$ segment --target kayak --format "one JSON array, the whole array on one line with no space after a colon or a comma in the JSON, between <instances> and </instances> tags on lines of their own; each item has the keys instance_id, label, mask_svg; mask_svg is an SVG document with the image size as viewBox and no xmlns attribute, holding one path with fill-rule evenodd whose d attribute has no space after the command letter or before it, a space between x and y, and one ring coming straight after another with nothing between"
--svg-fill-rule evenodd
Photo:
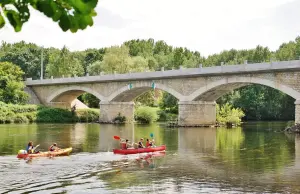
<instances>
[{"instance_id":1,"label":"kayak","mask_svg":"<svg viewBox=\"0 0 300 194\"><path fill-rule=\"evenodd\" d=\"M69 155L72 150L71 146L70 148L61 149L57 151L53 151L41 152L34 154L28 154L24 152L19 152L17 156L17 158L24 158L31 157L29 158L36 157L50 157L61 156L65 156Z\"/></svg>"},{"instance_id":2,"label":"kayak","mask_svg":"<svg viewBox=\"0 0 300 194\"><path fill-rule=\"evenodd\" d=\"M151 152L163 151L166 150L166 146L165 145L161 145L161 146L146 148L140 148L134 149L136 148L120 149L113 149L114 154L119 154L123 155L132 154L144 153Z\"/></svg>"}]
</instances>

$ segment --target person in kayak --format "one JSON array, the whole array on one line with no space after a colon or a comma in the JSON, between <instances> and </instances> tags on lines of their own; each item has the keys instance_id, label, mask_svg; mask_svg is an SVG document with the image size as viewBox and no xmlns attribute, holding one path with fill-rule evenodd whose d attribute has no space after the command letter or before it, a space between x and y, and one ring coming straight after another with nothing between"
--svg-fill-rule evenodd
<instances>
[{"instance_id":1,"label":"person in kayak","mask_svg":"<svg viewBox=\"0 0 300 194\"><path fill-rule=\"evenodd\" d=\"M49 148L49 151L57 151L61 149L57 147L57 143L52 144Z\"/></svg>"},{"instance_id":2,"label":"person in kayak","mask_svg":"<svg viewBox=\"0 0 300 194\"><path fill-rule=\"evenodd\" d=\"M32 141L30 141L27 146L26 150L28 154L39 153L39 151L34 150L34 146Z\"/></svg>"},{"instance_id":3,"label":"person in kayak","mask_svg":"<svg viewBox=\"0 0 300 194\"><path fill-rule=\"evenodd\" d=\"M142 137L138 143L138 148L144 148L146 146L143 145L143 141L144 139Z\"/></svg>"},{"instance_id":4,"label":"person in kayak","mask_svg":"<svg viewBox=\"0 0 300 194\"><path fill-rule=\"evenodd\" d=\"M121 145L121 149L126 149L132 146L129 144L129 140L127 139L126 138L125 142L121 140L120 145Z\"/></svg>"},{"instance_id":5,"label":"person in kayak","mask_svg":"<svg viewBox=\"0 0 300 194\"><path fill-rule=\"evenodd\" d=\"M149 148L147 147L152 147L152 143L151 140L150 142L148 138L146 141L146 147Z\"/></svg>"}]
</instances>

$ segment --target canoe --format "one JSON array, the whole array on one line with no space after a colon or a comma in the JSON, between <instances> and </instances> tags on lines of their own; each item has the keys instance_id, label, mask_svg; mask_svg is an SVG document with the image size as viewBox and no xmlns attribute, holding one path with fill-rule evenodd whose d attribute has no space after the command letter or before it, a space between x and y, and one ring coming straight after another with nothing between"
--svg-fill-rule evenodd
<instances>
[{"instance_id":1,"label":"canoe","mask_svg":"<svg viewBox=\"0 0 300 194\"><path fill-rule=\"evenodd\" d=\"M53 151L41 152L34 154L28 154L22 153L18 153L17 158L26 158L30 157L28 158L37 157L50 157L61 156L65 156L69 155L72 150L72 148L64 148L66 149L61 149L57 151Z\"/></svg>"},{"instance_id":2,"label":"canoe","mask_svg":"<svg viewBox=\"0 0 300 194\"><path fill-rule=\"evenodd\" d=\"M120 149L113 149L114 154L119 154L123 155L132 154L144 153L151 152L163 151L166 150L166 146L165 145L161 145L161 146L146 148L140 148L134 149L136 148Z\"/></svg>"}]
</instances>

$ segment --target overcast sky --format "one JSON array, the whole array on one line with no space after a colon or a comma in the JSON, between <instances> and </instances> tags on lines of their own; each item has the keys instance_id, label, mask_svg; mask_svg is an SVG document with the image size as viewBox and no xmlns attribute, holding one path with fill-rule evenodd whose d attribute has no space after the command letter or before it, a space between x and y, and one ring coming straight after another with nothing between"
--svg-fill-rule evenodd
<instances>
[{"instance_id":1,"label":"overcast sky","mask_svg":"<svg viewBox=\"0 0 300 194\"><path fill-rule=\"evenodd\" d=\"M31 18L23 27L22 32L16 34L9 25L0 30L0 41L15 42L23 40L27 42L31 42L48 47L56 47L60 48L65 45L72 50L83 50L87 48L100 48L115 45L119 45L125 41L138 38L143 39L153 38L156 40L165 40L169 45L186 47L192 50L198 50L201 54L206 56L230 48L243 49L252 48L259 44L263 46L267 46L272 50L277 49L280 44L295 39L300 33L300 0L99 0L97 11L98 15L95 19L94 25L83 31L79 31L74 34L70 32L63 32L59 27L57 23L52 22L52 20L35 11L31 11Z\"/></svg>"}]
</instances>

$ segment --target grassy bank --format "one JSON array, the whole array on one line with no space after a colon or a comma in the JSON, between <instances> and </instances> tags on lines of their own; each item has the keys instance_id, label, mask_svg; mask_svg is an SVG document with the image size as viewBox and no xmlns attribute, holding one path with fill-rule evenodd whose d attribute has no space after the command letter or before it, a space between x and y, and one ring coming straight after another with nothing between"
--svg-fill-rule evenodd
<instances>
[{"instance_id":1,"label":"grassy bank","mask_svg":"<svg viewBox=\"0 0 300 194\"><path fill-rule=\"evenodd\" d=\"M92 109L86 109L78 110L73 113L69 110L57 108L52 108L43 106L33 105L20 105L6 104L0 101L0 123L26 123L37 122L41 123L45 122L50 123L61 123L84 122L93 122L98 121L99 117L99 111Z\"/></svg>"}]
</instances>

